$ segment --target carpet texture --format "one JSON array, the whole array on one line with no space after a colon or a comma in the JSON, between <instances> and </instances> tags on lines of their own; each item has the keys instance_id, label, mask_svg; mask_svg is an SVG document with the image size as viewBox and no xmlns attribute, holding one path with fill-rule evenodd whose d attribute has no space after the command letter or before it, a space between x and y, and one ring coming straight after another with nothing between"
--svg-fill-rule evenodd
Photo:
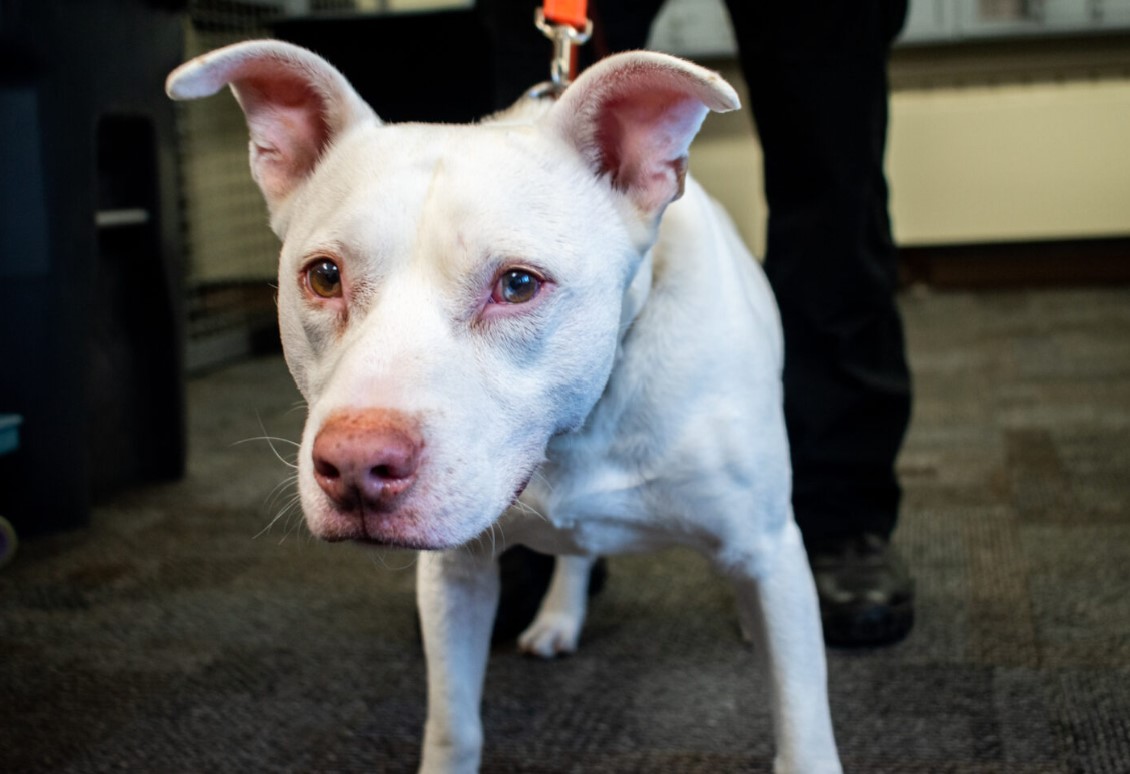
<instances>
[{"instance_id":1,"label":"carpet texture","mask_svg":"<svg viewBox=\"0 0 1130 774\"><path fill-rule=\"evenodd\" d=\"M414 772L424 711L424 668L414 624L413 555L320 544L309 537L293 504L288 470L259 436L298 437L303 413L280 358L247 362L190 383L191 471L183 482L133 490L99 507L90 529L24 542L15 562L0 572L0 771L13 772L177 771L182 772ZM831 701L840 750L848 772L1057 773L1130 772L1130 289L986 293L909 293L902 299L917 393L912 429L899 465L907 496L896 542L918 576L918 623L907 642L881 650L829 652ZM694 553L612 559L608 586L593 605L580 654L556 663L538 663L503 647L492 655L484 704L486 772L770 772L770 720L756 655L740 642L728 586ZM279 455L293 456L290 444L274 442Z\"/></svg>"}]
</instances>

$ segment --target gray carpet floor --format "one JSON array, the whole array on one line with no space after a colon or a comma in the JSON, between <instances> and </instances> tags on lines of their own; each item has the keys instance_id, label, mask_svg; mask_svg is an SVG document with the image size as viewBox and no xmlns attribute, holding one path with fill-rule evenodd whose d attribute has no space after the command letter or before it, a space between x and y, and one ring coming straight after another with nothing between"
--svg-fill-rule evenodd
<instances>
[{"instance_id":1,"label":"gray carpet floor","mask_svg":"<svg viewBox=\"0 0 1130 774\"><path fill-rule=\"evenodd\" d=\"M288 470L259 436L297 437L303 414L280 358L238 364L190 383L190 473L181 483L135 489L98 508L90 529L24 542L15 563L0 571L0 771L409 772L415 769L424 710L424 668L414 626L412 555L321 544L308 537L292 504ZM917 396L913 425L899 464L907 495L897 542L918 576L918 625L907 641L892 648L829 652L833 715L844 763L849 772L1130 772L1130 289L973 293L910 292L903 297ZM612 560L610 583L594 605L580 654L556 663L536 662L503 647L492 655L484 707L487 772L769 772L770 722L755 654L739 641L728 588L696 554L673 553Z\"/></svg>"}]
</instances>

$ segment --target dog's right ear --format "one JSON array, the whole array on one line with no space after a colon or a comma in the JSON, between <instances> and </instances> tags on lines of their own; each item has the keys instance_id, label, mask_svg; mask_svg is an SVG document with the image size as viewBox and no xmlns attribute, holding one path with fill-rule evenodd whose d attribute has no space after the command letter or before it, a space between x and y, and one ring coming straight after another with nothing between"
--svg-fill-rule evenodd
<instances>
[{"instance_id":1,"label":"dog's right ear","mask_svg":"<svg viewBox=\"0 0 1130 774\"><path fill-rule=\"evenodd\" d=\"M272 216L302 183L334 140L348 129L362 122L380 123L371 109L357 94L342 74L320 57L304 48L274 40L259 40L234 44L194 58L172 72L165 83L168 96L181 101L215 94L225 85L229 85L245 114L250 134L250 156L252 175L262 191Z\"/></svg>"}]
</instances>

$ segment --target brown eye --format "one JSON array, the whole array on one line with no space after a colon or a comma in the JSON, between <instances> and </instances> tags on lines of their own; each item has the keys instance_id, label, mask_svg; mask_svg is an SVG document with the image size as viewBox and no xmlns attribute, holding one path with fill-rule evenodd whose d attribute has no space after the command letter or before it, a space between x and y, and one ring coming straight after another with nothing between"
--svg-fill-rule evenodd
<instances>
[{"instance_id":1,"label":"brown eye","mask_svg":"<svg viewBox=\"0 0 1130 774\"><path fill-rule=\"evenodd\" d=\"M520 269L513 269L502 274L497 281L492 293L492 299L495 303L518 304L526 303L534 298L541 288L542 280L529 271Z\"/></svg>"},{"instance_id":2,"label":"brown eye","mask_svg":"<svg viewBox=\"0 0 1130 774\"><path fill-rule=\"evenodd\" d=\"M315 295L326 299L341 297L343 293L339 267L334 261L328 258L322 258L316 260L307 267L305 271L306 285Z\"/></svg>"}]
</instances>

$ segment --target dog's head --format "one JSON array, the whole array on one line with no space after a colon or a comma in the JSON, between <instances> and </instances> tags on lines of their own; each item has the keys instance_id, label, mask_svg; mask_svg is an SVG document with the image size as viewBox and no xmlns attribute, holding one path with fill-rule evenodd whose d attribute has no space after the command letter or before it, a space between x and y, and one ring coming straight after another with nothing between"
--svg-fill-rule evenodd
<instances>
[{"instance_id":1,"label":"dog's head","mask_svg":"<svg viewBox=\"0 0 1130 774\"><path fill-rule=\"evenodd\" d=\"M630 285L654 239L662 211L682 193L687 147L708 111L736 108L737 96L717 75L672 57L642 52L610 57L587 71L554 103L524 121L513 115L471 126L383 124L333 67L309 51L280 42L256 41L230 46L192 60L170 74L167 89L177 100L207 96L229 84L248 120L252 174L266 198L273 228L281 240L278 305L286 359L310 410L299 456L299 486L307 522L316 536L422 548L451 548L482 534L521 491L542 459L551 436L577 428L599 398L614 364Z\"/></svg>"}]
</instances>

